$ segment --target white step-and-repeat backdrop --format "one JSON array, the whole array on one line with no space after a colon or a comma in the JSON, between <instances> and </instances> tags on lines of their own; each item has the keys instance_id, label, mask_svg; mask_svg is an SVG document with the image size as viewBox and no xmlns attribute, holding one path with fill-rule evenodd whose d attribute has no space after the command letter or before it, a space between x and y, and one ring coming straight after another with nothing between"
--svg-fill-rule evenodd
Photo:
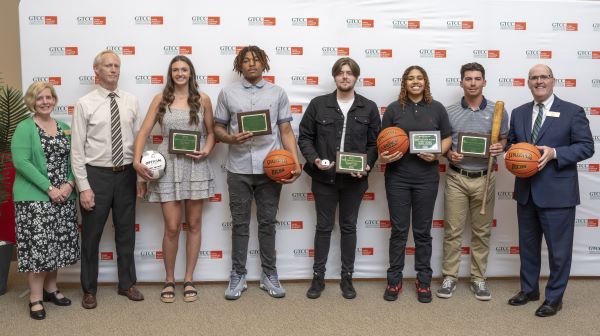
<instances>
[{"instance_id":1,"label":"white step-and-repeat backdrop","mask_svg":"<svg viewBox=\"0 0 600 336\"><path fill-rule=\"evenodd\" d=\"M210 95L214 106L220 89L239 79L232 69L233 59L242 46L254 44L263 48L270 57L271 70L265 78L286 89L291 102L295 131L309 101L314 97L335 90L330 70L337 57L350 56L360 64L362 76L357 83L357 91L376 102L383 109L398 96L401 74L408 65L419 64L428 71L434 98L448 105L460 100L459 71L461 64L477 61L486 67L487 86L484 92L491 100L504 100L508 111L532 99L526 84L527 70L536 63L550 64L557 79L555 92L560 97L584 106L590 120L596 145L600 141L600 3L589 1L385 1L268 0L251 3L228 0L215 1L151 0L117 1L21 0L20 23L23 89L33 81L46 80L56 85L60 101L53 116L69 122L76 100L94 88L93 57L102 49L110 49L122 56L120 87L138 96L144 113L153 96L163 89L169 59L178 54L188 55L195 65L201 90ZM305 173L296 183L284 186L281 196L277 230L277 263L281 279L311 278L315 213L309 178ZM219 143L209 157L216 172L217 194L204 206L201 250L195 274L197 280L226 280L230 269L231 228L225 172L223 168L228 146ZM359 212L356 277L384 277L388 262L389 220L382 167L378 164L369 178L369 187ZM572 275L600 275L600 210L600 152L579 165L582 204L577 208ZM519 252L515 203L512 199L513 178L499 161L494 225L492 232L488 272L489 276L517 276L519 271ZM160 205L140 202L137 208L136 263L139 281L162 281L164 274L161 248L163 229ZM443 190L446 162L440 162L440 189L434 213L432 266L437 277L441 271L443 228ZM110 221L101 242L100 281L116 281L116 257ZM248 256L249 279L257 279L261 273L255 222L253 218ZM338 277L340 272L339 231L336 224L328 266L327 277ZM469 232L465 236L460 276L469 275ZM176 270L177 279L184 275L185 236L182 232ZM413 264L414 244L410 237L407 247L406 276L414 276ZM77 265L61 272L63 280L78 281L79 270ZM162 140L156 133L147 140L148 148L156 147ZM544 261L544 275L549 271Z\"/></svg>"}]
</instances>

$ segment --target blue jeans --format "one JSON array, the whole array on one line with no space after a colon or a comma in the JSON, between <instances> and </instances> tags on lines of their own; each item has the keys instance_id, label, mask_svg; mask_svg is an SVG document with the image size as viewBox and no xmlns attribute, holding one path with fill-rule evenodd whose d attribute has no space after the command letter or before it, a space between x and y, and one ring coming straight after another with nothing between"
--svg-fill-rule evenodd
<instances>
[{"instance_id":1,"label":"blue jeans","mask_svg":"<svg viewBox=\"0 0 600 336\"><path fill-rule=\"evenodd\" d=\"M282 185L271 180L263 174L240 174L228 172L227 179L230 200L229 205L232 218L232 269L241 274L247 274L246 263L247 257L252 199L254 197L257 207L258 237L262 271L268 275L276 274L276 265L275 242L278 206Z\"/></svg>"}]
</instances>

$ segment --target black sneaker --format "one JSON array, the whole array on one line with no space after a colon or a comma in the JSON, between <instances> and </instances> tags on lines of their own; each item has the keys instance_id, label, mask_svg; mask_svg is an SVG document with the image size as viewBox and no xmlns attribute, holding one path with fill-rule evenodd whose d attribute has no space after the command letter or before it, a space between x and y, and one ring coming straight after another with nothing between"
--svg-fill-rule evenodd
<instances>
[{"instance_id":1,"label":"black sneaker","mask_svg":"<svg viewBox=\"0 0 600 336\"><path fill-rule=\"evenodd\" d=\"M400 293L402 293L402 283L401 281L394 285L389 283L388 282L383 298L387 301L396 301Z\"/></svg>"},{"instance_id":2,"label":"black sneaker","mask_svg":"<svg viewBox=\"0 0 600 336\"><path fill-rule=\"evenodd\" d=\"M341 278L340 287L342 292L342 296L347 299L354 299L356 296L356 292L353 286L352 281L352 273L343 273L341 274Z\"/></svg>"},{"instance_id":3,"label":"black sneaker","mask_svg":"<svg viewBox=\"0 0 600 336\"><path fill-rule=\"evenodd\" d=\"M418 301L422 303L430 303L432 300L432 295L431 291L430 286L429 284L419 283L421 282L417 279L415 285L416 283L416 289L417 293Z\"/></svg>"},{"instance_id":4,"label":"black sneaker","mask_svg":"<svg viewBox=\"0 0 600 336\"><path fill-rule=\"evenodd\" d=\"M316 299L320 297L321 293L324 289L325 287L324 274L322 273L316 273L316 271L313 275L313 279L311 283L311 285L306 294L307 297L311 299Z\"/></svg>"}]
</instances>

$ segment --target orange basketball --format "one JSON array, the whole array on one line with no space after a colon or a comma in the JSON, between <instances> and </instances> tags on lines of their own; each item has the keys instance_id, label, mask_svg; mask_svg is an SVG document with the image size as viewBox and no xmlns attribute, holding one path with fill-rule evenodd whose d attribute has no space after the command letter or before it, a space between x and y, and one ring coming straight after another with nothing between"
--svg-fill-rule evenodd
<instances>
[{"instance_id":1,"label":"orange basketball","mask_svg":"<svg viewBox=\"0 0 600 336\"><path fill-rule=\"evenodd\" d=\"M296 164L292 153L283 149L272 151L267 155L263 162L264 173L271 179L275 181L278 181L282 179L288 179L292 177L292 170L294 170Z\"/></svg>"},{"instance_id":2,"label":"orange basketball","mask_svg":"<svg viewBox=\"0 0 600 336\"><path fill-rule=\"evenodd\" d=\"M505 164L507 169L513 174L518 177L524 178L534 176L538 171L538 161L541 157L541 153L534 145L523 142L512 145L505 155Z\"/></svg>"},{"instance_id":3,"label":"orange basketball","mask_svg":"<svg viewBox=\"0 0 600 336\"><path fill-rule=\"evenodd\" d=\"M409 146L408 136L404 130L398 127L387 127L380 132L377 139L377 147L380 154L385 151L389 151L389 154L394 154L397 152L407 153Z\"/></svg>"}]
</instances>

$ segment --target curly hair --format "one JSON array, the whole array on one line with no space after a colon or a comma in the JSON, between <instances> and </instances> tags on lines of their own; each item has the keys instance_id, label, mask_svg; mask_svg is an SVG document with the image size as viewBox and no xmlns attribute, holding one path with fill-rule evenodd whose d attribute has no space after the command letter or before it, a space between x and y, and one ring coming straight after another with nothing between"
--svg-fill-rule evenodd
<instances>
[{"instance_id":1,"label":"curly hair","mask_svg":"<svg viewBox=\"0 0 600 336\"><path fill-rule=\"evenodd\" d=\"M242 76L242 67L245 56L248 52L251 52L253 56L258 58L259 62L263 65L264 69L266 72L270 70L269 64L268 63L270 58L266 55L265 51L258 47L259 46L250 45L243 48L237 55L234 60L233 65L233 70Z\"/></svg>"},{"instance_id":2,"label":"curly hair","mask_svg":"<svg viewBox=\"0 0 600 336\"><path fill-rule=\"evenodd\" d=\"M408 97L407 80L408 75L411 71L416 69L422 73L425 82L423 94L423 100L429 105L433 100L431 93L430 86L430 82L427 74L425 70L421 67L417 65L412 65L407 68L404 72L402 78L401 87L398 100L399 100L401 106L404 108L409 99Z\"/></svg>"},{"instance_id":3,"label":"curly hair","mask_svg":"<svg viewBox=\"0 0 600 336\"><path fill-rule=\"evenodd\" d=\"M198 113L201 109L201 98L197 83L195 69L190 59L182 55L178 55L173 58L169 64L168 69L167 82L163 90L161 102L159 104L157 116L158 123L162 125L163 118L168 107L173 103L175 96L174 97L175 86L172 74L172 65L176 62L181 61L186 63L190 69L190 77L188 83L188 97L187 102L190 108L189 115L189 125L197 125L199 121Z\"/></svg>"}]
</instances>

